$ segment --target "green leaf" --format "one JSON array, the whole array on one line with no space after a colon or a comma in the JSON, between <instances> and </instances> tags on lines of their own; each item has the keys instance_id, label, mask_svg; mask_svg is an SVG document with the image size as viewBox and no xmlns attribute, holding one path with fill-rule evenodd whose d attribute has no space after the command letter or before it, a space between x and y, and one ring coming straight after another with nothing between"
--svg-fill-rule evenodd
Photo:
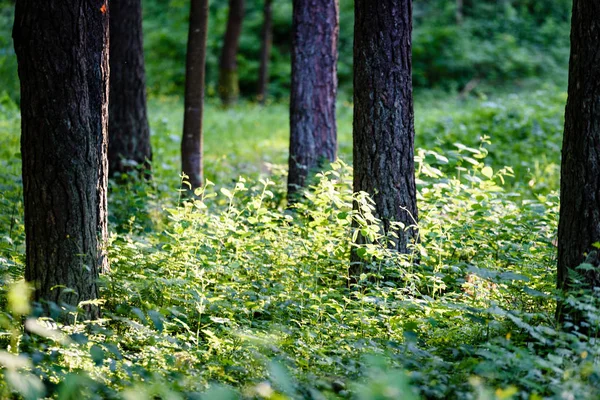
<instances>
[{"instance_id":1,"label":"green leaf","mask_svg":"<svg viewBox=\"0 0 600 400\"><path fill-rule=\"evenodd\" d=\"M99 366L103 364L104 358L105 355L103 350L100 346L96 345L93 345L90 349L90 354L93 361L96 366Z\"/></svg>"},{"instance_id":2,"label":"green leaf","mask_svg":"<svg viewBox=\"0 0 600 400\"><path fill-rule=\"evenodd\" d=\"M579 265L576 269L584 271L593 271L597 270L597 267L591 264L587 263L583 263Z\"/></svg>"},{"instance_id":3,"label":"green leaf","mask_svg":"<svg viewBox=\"0 0 600 400\"><path fill-rule=\"evenodd\" d=\"M281 364L275 362L271 362L269 366L269 371L271 379L278 389L285 394L292 397L292 398L296 397L294 386L288 372Z\"/></svg>"},{"instance_id":4,"label":"green leaf","mask_svg":"<svg viewBox=\"0 0 600 400\"><path fill-rule=\"evenodd\" d=\"M491 179L493 176L493 170L491 167L487 166L486 166L481 170L482 176L483 174L486 178Z\"/></svg>"},{"instance_id":5,"label":"green leaf","mask_svg":"<svg viewBox=\"0 0 600 400\"><path fill-rule=\"evenodd\" d=\"M356 254L362 259L365 259L367 254L367 249L362 247L356 250Z\"/></svg>"},{"instance_id":6,"label":"green leaf","mask_svg":"<svg viewBox=\"0 0 600 400\"><path fill-rule=\"evenodd\" d=\"M404 331L417 332L419 327L417 323L414 321L407 321L403 326Z\"/></svg>"},{"instance_id":7,"label":"green leaf","mask_svg":"<svg viewBox=\"0 0 600 400\"><path fill-rule=\"evenodd\" d=\"M9 385L26 400L36 400L44 397L45 389L41 380L36 376L30 373L20 372L22 373L12 370L8 370L5 374L5 378Z\"/></svg>"},{"instance_id":8,"label":"green leaf","mask_svg":"<svg viewBox=\"0 0 600 400\"><path fill-rule=\"evenodd\" d=\"M154 310L149 310L148 315L152 321L155 327L155 328L158 332L162 332L164 328L164 325L162 319L162 315L158 312Z\"/></svg>"},{"instance_id":9,"label":"green leaf","mask_svg":"<svg viewBox=\"0 0 600 400\"><path fill-rule=\"evenodd\" d=\"M232 192L225 188L221 188L220 191L223 195L224 195L229 199L233 198L233 196Z\"/></svg>"},{"instance_id":10,"label":"green leaf","mask_svg":"<svg viewBox=\"0 0 600 400\"><path fill-rule=\"evenodd\" d=\"M500 280L515 281L524 281L526 282L530 280L528 277L523 275L508 271L509 272L504 272L499 275Z\"/></svg>"},{"instance_id":11,"label":"green leaf","mask_svg":"<svg viewBox=\"0 0 600 400\"><path fill-rule=\"evenodd\" d=\"M29 314L30 310L29 299L31 291L30 286L23 280L21 280L11 286L7 295L8 301L8 307L14 315L25 315Z\"/></svg>"}]
</instances>

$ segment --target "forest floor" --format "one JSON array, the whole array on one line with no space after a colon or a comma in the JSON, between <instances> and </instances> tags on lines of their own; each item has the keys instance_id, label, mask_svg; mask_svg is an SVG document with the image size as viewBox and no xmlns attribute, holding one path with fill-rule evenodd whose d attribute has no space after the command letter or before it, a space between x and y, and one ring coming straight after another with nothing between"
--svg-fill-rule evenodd
<instances>
[{"instance_id":1,"label":"forest floor","mask_svg":"<svg viewBox=\"0 0 600 400\"><path fill-rule=\"evenodd\" d=\"M338 108L340 161L315 179L304 200L291 210L285 207L285 178L289 134L286 104L242 104L228 111L210 102L205 113L205 188L194 202L183 202L180 197L179 148L182 119L182 101L171 97L153 99L149 102L154 156L151 184L131 179L120 185L110 182L111 272L102 278L103 320L62 327L69 339L58 340L42 329L37 335L22 335L11 295L18 291L24 263L24 242L19 155L19 113L9 99L0 100L0 268L2 274L2 323L6 345L17 343L34 367L17 375L7 375L0 388L5 394L21 380L35 394L55 395L84 388L102 397L155 398L193 398L203 391L205 398L257 397L262 398L418 398L598 398L600 347L593 341L558 331L554 325L556 239L560 150L566 94L552 85L530 91L460 100L453 96L426 93L416 99L417 164L421 241L412 255L403 256L371 244L361 251L370 262L358 285L348 288L348 261L353 232L352 218L369 218L367 199L362 214L352 214L351 167L352 104L341 101ZM367 232L380 239L379 231Z\"/></svg>"}]
</instances>

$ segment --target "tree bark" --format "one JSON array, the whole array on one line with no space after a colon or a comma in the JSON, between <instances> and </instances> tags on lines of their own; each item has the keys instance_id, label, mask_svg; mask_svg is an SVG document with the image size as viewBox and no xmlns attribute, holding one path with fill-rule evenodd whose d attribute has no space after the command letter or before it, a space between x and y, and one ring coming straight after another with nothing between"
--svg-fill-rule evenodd
<instances>
[{"instance_id":1,"label":"tree bark","mask_svg":"<svg viewBox=\"0 0 600 400\"><path fill-rule=\"evenodd\" d=\"M464 8L463 0L456 0L456 10L455 14L456 24L461 26L464 20L463 8Z\"/></svg>"},{"instance_id":2,"label":"tree bark","mask_svg":"<svg viewBox=\"0 0 600 400\"><path fill-rule=\"evenodd\" d=\"M150 140L150 133L147 116L142 24L142 13L141 0L118 0L111 2L110 29L110 65L111 75L110 84L109 121L109 173L111 177L118 173L125 173L142 166L149 172L152 155Z\"/></svg>"},{"instance_id":3,"label":"tree bark","mask_svg":"<svg viewBox=\"0 0 600 400\"><path fill-rule=\"evenodd\" d=\"M229 0L229 12L227 25L221 55L218 88L218 92L222 101L225 106L229 106L233 104L238 100L239 94L239 81L237 65L237 56L244 14L244 0Z\"/></svg>"},{"instance_id":4,"label":"tree bark","mask_svg":"<svg viewBox=\"0 0 600 400\"><path fill-rule=\"evenodd\" d=\"M269 64L272 45L272 0L264 0L264 7L263 11L264 19L261 37L262 40L260 54L260 62L257 98L260 104L265 104L268 92L269 70Z\"/></svg>"},{"instance_id":5,"label":"tree bark","mask_svg":"<svg viewBox=\"0 0 600 400\"><path fill-rule=\"evenodd\" d=\"M293 0L292 50L292 74L290 108L290 140L288 186L288 200L292 200L298 190L305 186L309 174L327 162L335 161L337 150L336 104L337 84L337 48L339 29L339 7L338 0Z\"/></svg>"},{"instance_id":6,"label":"tree bark","mask_svg":"<svg viewBox=\"0 0 600 400\"><path fill-rule=\"evenodd\" d=\"M107 237L106 215L108 90L108 12L106 3L102 0L79 1L71 0L48 0L42 5L36 0L17 0L13 35L21 85L22 133L21 142L26 242L26 258L25 279L35 285L35 300L76 305L85 300L97 299L98 293L97 280L99 272L109 268L104 247ZM90 308L87 313L92 317L97 315L98 309Z\"/></svg>"},{"instance_id":7,"label":"tree bark","mask_svg":"<svg viewBox=\"0 0 600 400\"><path fill-rule=\"evenodd\" d=\"M376 215L382 222L384 232L389 232L392 221L403 223L408 227L415 224L417 213L414 160L414 134L412 84L411 36L412 28L412 0L355 0L354 83L353 157L354 167L354 192L364 191L373 198L376 204ZM417 230L411 228L405 231L398 232L399 238L390 245L402 253L410 253L409 244L417 238ZM361 261L353 251L351 273L360 272ZM360 242L366 239L359 237Z\"/></svg>"},{"instance_id":8,"label":"tree bark","mask_svg":"<svg viewBox=\"0 0 600 400\"><path fill-rule=\"evenodd\" d=\"M569 272L585 262L598 267L600 263L598 251L594 244L600 241L600 59L598 55L598 43L600 43L600 3L595 0L574 0L571 27L571 48L569 72L568 99L566 107L561 169L560 214L558 234L558 288L568 291L575 287L569 277ZM576 271L583 276L588 290L600 285L600 272L596 270ZM557 313L561 317L571 317L576 320L577 315L561 315L561 304Z\"/></svg>"},{"instance_id":9,"label":"tree bark","mask_svg":"<svg viewBox=\"0 0 600 400\"><path fill-rule=\"evenodd\" d=\"M181 146L182 160L182 171L187 176L192 190L203 185L203 142L202 125L205 85L205 71L209 0L192 0L190 8L189 34L188 38L186 68L185 103L183 137Z\"/></svg>"}]
</instances>

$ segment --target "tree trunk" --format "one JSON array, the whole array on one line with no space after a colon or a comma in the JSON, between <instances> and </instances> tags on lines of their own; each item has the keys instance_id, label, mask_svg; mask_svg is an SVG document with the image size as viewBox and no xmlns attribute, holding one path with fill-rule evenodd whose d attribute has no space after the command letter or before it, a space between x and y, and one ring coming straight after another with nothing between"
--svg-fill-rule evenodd
<instances>
[{"instance_id":1,"label":"tree trunk","mask_svg":"<svg viewBox=\"0 0 600 400\"><path fill-rule=\"evenodd\" d=\"M598 267L600 263L598 251L594 244L600 242L600 60L598 56L598 43L600 43L600 3L595 0L574 0L571 27L571 50L569 72L568 99L566 107L561 169L560 214L558 237L558 288L568 291L574 287L573 282L569 278L569 272L585 262ZM598 270L576 271L584 277L585 286L589 289L600 286L600 274ZM577 321L577 315L561 315L560 304L558 314L561 318L568 317Z\"/></svg>"},{"instance_id":2,"label":"tree trunk","mask_svg":"<svg viewBox=\"0 0 600 400\"><path fill-rule=\"evenodd\" d=\"M203 185L203 145L202 124L205 86L205 72L208 17L208 0L191 0L186 68L185 104L183 136L181 145L182 159L182 171L187 176L192 190Z\"/></svg>"},{"instance_id":3,"label":"tree trunk","mask_svg":"<svg viewBox=\"0 0 600 400\"><path fill-rule=\"evenodd\" d=\"M257 97L260 104L265 104L268 92L269 70L269 65L272 43L272 0L265 0L263 13L264 15L264 19L261 39L262 39L260 55L260 62L258 86L258 92Z\"/></svg>"},{"instance_id":4,"label":"tree trunk","mask_svg":"<svg viewBox=\"0 0 600 400\"><path fill-rule=\"evenodd\" d=\"M292 74L290 108L290 137L288 191L288 199L292 200L299 189L305 186L308 175L326 162L335 161L337 150L336 105L337 81L337 48L339 29L339 7L338 0L293 0L292 50Z\"/></svg>"},{"instance_id":5,"label":"tree trunk","mask_svg":"<svg viewBox=\"0 0 600 400\"><path fill-rule=\"evenodd\" d=\"M96 299L98 295L97 279L99 271L107 270L108 263L103 246L107 237L106 215L108 90L108 10L104 0L77 1L73 0L53 0L44 2L43 6L32 0L18 0L16 4L15 21L13 34L21 87L22 138L21 143L26 239L26 260L25 279L35 285L35 300L75 305L84 300ZM97 308L90 308L87 313L92 317L97 315Z\"/></svg>"},{"instance_id":6,"label":"tree trunk","mask_svg":"<svg viewBox=\"0 0 600 400\"><path fill-rule=\"evenodd\" d=\"M462 25L464 18L463 8L464 8L463 0L456 0L456 10L455 14L456 24L458 25Z\"/></svg>"},{"instance_id":7,"label":"tree trunk","mask_svg":"<svg viewBox=\"0 0 600 400\"><path fill-rule=\"evenodd\" d=\"M150 139L150 133L147 116L142 24L142 13L141 0L118 0L111 2L110 29L110 69L111 73L110 82L109 123L109 173L111 177L118 173L124 173L143 165L149 173L150 163L152 157Z\"/></svg>"},{"instance_id":8,"label":"tree trunk","mask_svg":"<svg viewBox=\"0 0 600 400\"><path fill-rule=\"evenodd\" d=\"M235 103L239 96L239 84L237 64L236 60L242 28L242 24L244 15L244 0L229 0L229 12L227 25L221 55L218 88L218 92L222 101L225 106L229 106Z\"/></svg>"},{"instance_id":9,"label":"tree trunk","mask_svg":"<svg viewBox=\"0 0 600 400\"><path fill-rule=\"evenodd\" d=\"M354 167L354 192L364 191L372 197L376 204L376 215L382 222L384 231L389 233L391 221L403 223L408 227L414 225L417 215L414 156L414 132L412 86L411 36L412 28L412 0L355 0L354 83L353 157ZM399 236L391 245L401 253L410 253L409 244L417 238L417 229L397 232ZM355 274L360 271L361 261L353 251L353 265L351 272Z\"/></svg>"}]
</instances>

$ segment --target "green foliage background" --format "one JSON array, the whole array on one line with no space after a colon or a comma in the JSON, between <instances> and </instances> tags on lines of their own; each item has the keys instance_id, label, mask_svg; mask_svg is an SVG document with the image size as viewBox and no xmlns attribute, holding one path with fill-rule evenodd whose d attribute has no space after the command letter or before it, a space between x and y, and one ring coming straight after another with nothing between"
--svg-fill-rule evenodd
<instances>
[{"instance_id":1,"label":"green foliage background","mask_svg":"<svg viewBox=\"0 0 600 400\"><path fill-rule=\"evenodd\" d=\"M560 84L565 82L565 69L568 61L570 0L464 0L464 23L458 26L455 20L456 2L443 0L416 0L414 4L414 23L413 46L414 83L417 88L441 88L447 90L460 90L469 80L480 79L495 85L517 82L536 77L545 76ZM181 95L183 91L189 2L185 0L143 0L146 60L149 91L151 95ZM273 0L274 42L270 72L271 78L270 95L279 98L287 96L290 82L290 41L292 0ZM241 91L244 96L253 98L256 91L262 21L262 0L246 0L246 11L238 59ZM0 92L7 92L12 99L18 98L18 83L10 30L12 24L13 0L0 0ZM218 61L227 15L227 0L211 0L210 7L207 71L208 93L214 96L218 73ZM353 0L340 0L339 83L343 93L350 94L352 79Z\"/></svg>"}]
</instances>

